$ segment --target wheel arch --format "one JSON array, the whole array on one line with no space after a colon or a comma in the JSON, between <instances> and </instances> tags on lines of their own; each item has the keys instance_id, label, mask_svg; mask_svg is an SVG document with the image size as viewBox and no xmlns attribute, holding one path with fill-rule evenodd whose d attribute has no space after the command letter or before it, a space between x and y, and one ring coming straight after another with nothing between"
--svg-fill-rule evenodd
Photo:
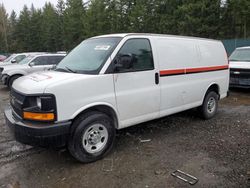
<instances>
[{"instance_id":1,"label":"wheel arch","mask_svg":"<svg viewBox=\"0 0 250 188\"><path fill-rule=\"evenodd\" d=\"M205 97L209 91L213 91L217 93L219 97L220 100L220 88L218 84L216 83L212 83L207 87L206 92L203 97L203 101L205 98Z\"/></svg>"},{"instance_id":2,"label":"wheel arch","mask_svg":"<svg viewBox=\"0 0 250 188\"><path fill-rule=\"evenodd\" d=\"M96 103L89 105L82 108L77 111L73 116L73 121L77 119L80 116L84 114L92 111L96 111L101 112L107 115L113 120L115 128L118 129L119 127L119 123L118 114L114 107L111 105L107 103Z\"/></svg>"}]
</instances>

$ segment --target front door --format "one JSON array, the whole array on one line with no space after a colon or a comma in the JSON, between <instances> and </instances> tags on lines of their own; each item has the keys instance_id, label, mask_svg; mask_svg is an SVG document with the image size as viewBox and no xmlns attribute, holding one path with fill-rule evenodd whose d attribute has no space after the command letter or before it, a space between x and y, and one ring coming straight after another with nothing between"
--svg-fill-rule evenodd
<instances>
[{"instance_id":1,"label":"front door","mask_svg":"<svg viewBox=\"0 0 250 188\"><path fill-rule=\"evenodd\" d=\"M120 69L115 71L114 78L114 82L117 105L119 115L121 122L121 128L125 127L148 120L150 120L159 117L160 99L160 89L158 81L158 74L155 69L152 51L149 39L139 38L137 39L128 39L124 44L118 53L116 58L121 56L128 55L133 57L132 66Z\"/></svg>"}]
</instances>

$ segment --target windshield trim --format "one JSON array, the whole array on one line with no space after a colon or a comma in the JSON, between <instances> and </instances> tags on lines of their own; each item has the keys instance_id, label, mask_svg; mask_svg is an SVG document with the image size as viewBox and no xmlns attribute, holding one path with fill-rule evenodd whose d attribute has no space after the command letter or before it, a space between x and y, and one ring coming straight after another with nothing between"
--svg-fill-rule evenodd
<instances>
[{"instance_id":1,"label":"windshield trim","mask_svg":"<svg viewBox=\"0 0 250 188\"><path fill-rule=\"evenodd\" d=\"M124 37L113 36L115 37L106 36L108 37L95 37L89 38L85 40L84 41L95 40L95 39L108 38L115 38L120 39L116 42L118 43L114 45L112 50L111 50L107 56L103 61L101 65L100 65L98 69L89 71L79 70L72 70L74 71L74 74L83 74L96 75L100 74L100 72L104 66L107 62L107 61L110 57L111 55L119 44L123 38ZM64 71L62 67L56 67L56 69L54 71L64 72L73 73L72 71L67 70L67 67ZM82 41L79 45L83 42L83 41ZM60 64L59 62L58 66ZM67 55L69 55L68 53Z\"/></svg>"}]
</instances>

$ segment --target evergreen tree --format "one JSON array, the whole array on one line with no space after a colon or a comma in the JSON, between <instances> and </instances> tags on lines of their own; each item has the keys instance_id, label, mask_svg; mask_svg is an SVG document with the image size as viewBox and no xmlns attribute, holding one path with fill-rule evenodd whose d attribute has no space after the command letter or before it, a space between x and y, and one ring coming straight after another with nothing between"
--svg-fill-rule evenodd
<instances>
[{"instance_id":1,"label":"evergreen tree","mask_svg":"<svg viewBox=\"0 0 250 188\"><path fill-rule=\"evenodd\" d=\"M67 0L66 4L66 8L64 14L64 23L65 37L65 41L66 49L70 50L71 49L81 42L82 40L86 38L86 32L84 26L85 16L86 16L85 12L85 8L82 0Z\"/></svg>"},{"instance_id":2,"label":"evergreen tree","mask_svg":"<svg viewBox=\"0 0 250 188\"><path fill-rule=\"evenodd\" d=\"M42 13L41 9L35 9L33 5L31 6L30 15L30 28L29 26L30 32L30 40L29 51L43 51L43 47L42 36L43 32L42 23L43 16L42 18Z\"/></svg>"},{"instance_id":3,"label":"evergreen tree","mask_svg":"<svg viewBox=\"0 0 250 188\"><path fill-rule=\"evenodd\" d=\"M51 3L46 3L43 9L42 22L42 29L43 27L42 36L43 50L46 51L50 52L52 51L56 51L60 50L60 48L58 43L60 32L59 34L60 28L59 29L58 26L59 18L55 9Z\"/></svg>"},{"instance_id":4,"label":"evergreen tree","mask_svg":"<svg viewBox=\"0 0 250 188\"><path fill-rule=\"evenodd\" d=\"M92 0L90 3L90 4L86 13L85 26L85 31L87 35L87 37L90 37L98 35L110 33L111 24L109 20L106 18L108 18L108 14L106 9L107 7L106 2L102 0Z\"/></svg>"},{"instance_id":5,"label":"evergreen tree","mask_svg":"<svg viewBox=\"0 0 250 188\"><path fill-rule=\"evenodd\" d=\"M64 12L66 7L65 6L64 0L58 0L57 7L55 8L57 8L58 22L57 21L58 35L57 39L58 41L58 49L61 50L66 50L66 42L64 38L65 38L64 20Z\"/></svg>"},{"instance_id":6,"label":"evergreen tree","mask_svg":"<svg viewBox=\"0 0 250 188\"><path fill-rule=\"evenodd\" d=\"M179 21L175 24L177 25L178 33L176 34L195 36L203 37L214 38L218 37L219 32L220 18L220 0L207 0L197 1L193 0L195 1L187 1L180 6L178 8L175 12L175 18Z\"/></svg>"},{"instance_id":7,"label":"evergreen tree","mask_svg":"<svg viewBox=\"0 0 250 188\"><path fill-rule=\"evenodd\" d=\"M6 12L6 10L3 4L0 4L0 45L1 43L0 47L0 51L3 52L7 52L9 47L7 37L7 33L8 25L7 20L8 16Z\"/></svg>"},{"instance_id":8,"label":"evergreen tree","mask_svg":"<svg viewBox=\"0 0 250 188\"><path fill-rule=\"evenodd\" d=\"M25 5L20 13L19 20L17 24L16 30L18 46L18 50L23 52L30 51L30 46L32 39L31 41L31 36L30 25L31 27L30 16L31 14L27 6Z\"/></svg>"},{"instance_id":9,"label":"evergreen tree","mask_svg":"<svg viewBox=\"0 0 250 188\"><path fill-rule=\"evenodd\" d=\"M9 52L16 52L18 49L16 30L17 23L18 19L17 21L17 16L15 12L16 11L12 11L10 16L8 20L8 33L7 37L9 46Z\"/></svg>"}]
</instances>

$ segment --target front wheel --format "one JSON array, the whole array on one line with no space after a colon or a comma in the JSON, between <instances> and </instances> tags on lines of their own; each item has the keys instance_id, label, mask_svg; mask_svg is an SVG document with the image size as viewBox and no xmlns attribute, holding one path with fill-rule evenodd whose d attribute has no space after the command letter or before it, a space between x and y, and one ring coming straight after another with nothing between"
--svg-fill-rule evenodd
<instances>
[{"instance_id":1,"label":"front wheel","mask_svg":"<svg viewBox=\"0 0 250 188\"><path fill-rule=\"evenodd\" d=\"M87 163L96 161L100 159L108 153L111 149L113 145L115 137L115 129L112 120L105 114L98 112L90 112L78 118L74 123L72 127L72 133L69 139L68 148L73 157L75 157L79 162Z\"/></svg>"},{"instance_id":2,"label":"front wheel","mask_svg":"<svg viewBox=\"0 0 250 188\"><path fill-rule=\"evenodd\" d=\"M213 91L211 91L207 93L203 102L202 106L198 109L200 113L202 118L206 119L210 119L214 117L216 115L218 108L218 103L219 97L217 93Z\"/></svg>"}]
</instances>

